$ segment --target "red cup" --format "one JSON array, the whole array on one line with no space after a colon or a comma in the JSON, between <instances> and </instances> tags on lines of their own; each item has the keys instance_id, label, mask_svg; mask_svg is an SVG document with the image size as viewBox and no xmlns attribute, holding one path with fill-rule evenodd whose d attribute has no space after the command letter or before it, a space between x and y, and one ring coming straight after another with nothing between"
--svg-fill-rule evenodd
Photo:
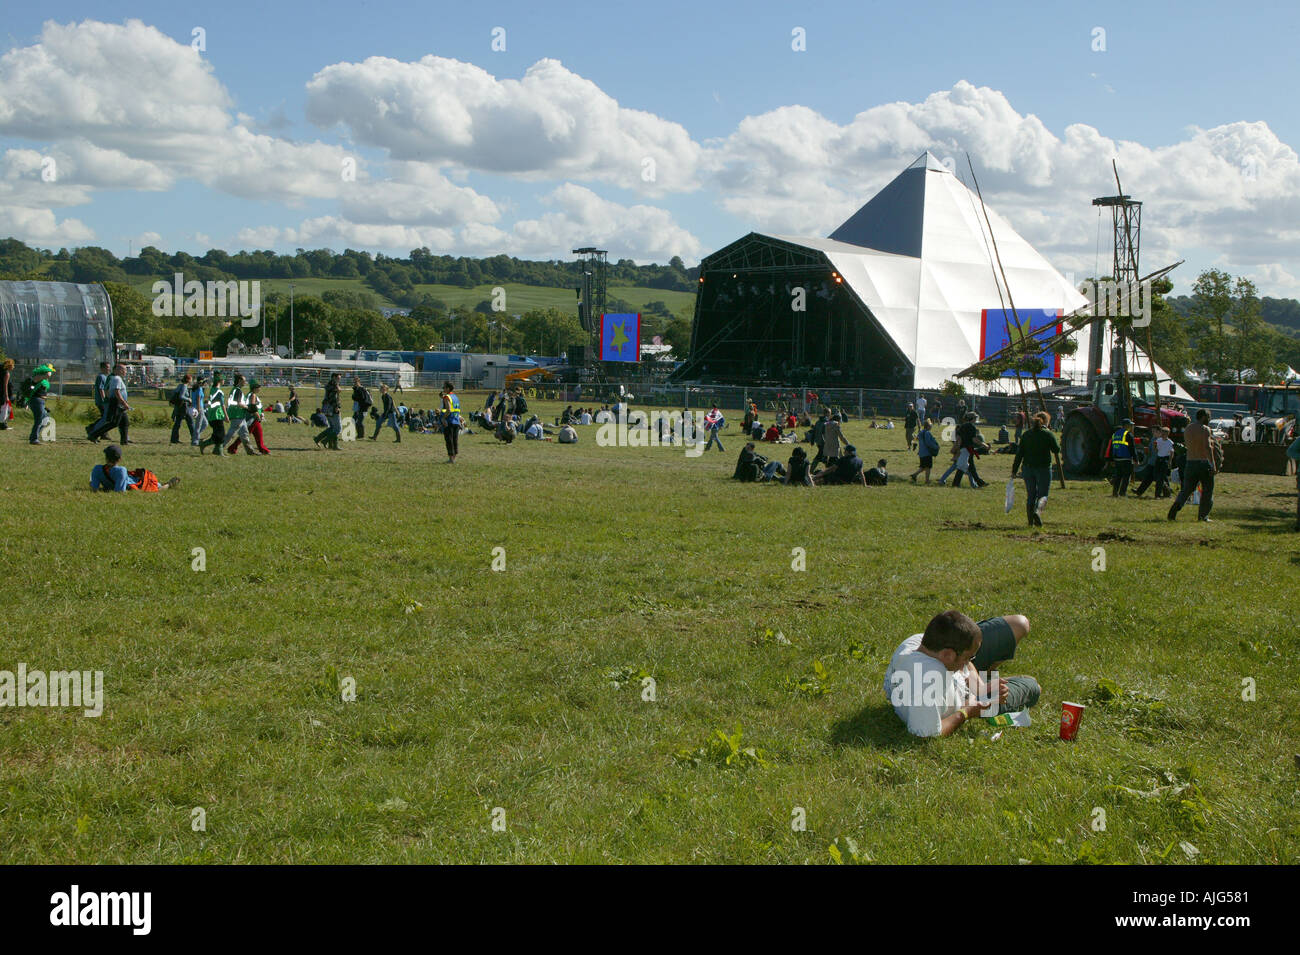
<instances>
[{"instance_id":1,"label":"red cup","mask_svg":"<svg viewBox=\"0 0 1300 955\"><path fill-rule=\"evenodd\" d=\"M1070 702L1063 702L1059 734L1060 739L1068 741L1074 740L1086 705Z\"/></svg>"}]
</instances>

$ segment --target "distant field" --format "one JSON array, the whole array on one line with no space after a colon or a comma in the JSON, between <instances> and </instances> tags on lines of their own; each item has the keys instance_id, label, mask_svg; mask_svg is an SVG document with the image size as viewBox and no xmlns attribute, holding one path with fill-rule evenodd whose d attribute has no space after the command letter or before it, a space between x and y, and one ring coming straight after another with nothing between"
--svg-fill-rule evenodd
<instances>
[{"instance_id":1,"label":"distant field","mask_svg":"<svg viewBox=\"0 0 1300 955\"><path fill-rule=\"evenodd\" d=\"M1165 521L1163 501L1113 499L1099 480L1053 488L1041 533L1002 506L1010 457L996 454L980 465L993 485L979 492L910 485L902 432L845 426L865 459L887 458L896 480L889 487L797 489L729 481L741 440L732 423L724 452L691 458L678 449L597 446L593 427L574 446L465 436L458 464L447 465L439 436L409 435L315 450L309 427L267 422L271 458L201 456L154 424L134 429L127 463L184 478L180 489L157 495L91 495L84 485L101 450L79 439L78 410L57 401L58 443L28 447L26 413L1 437L0 567L1 668L103 670L105 699L99 718L66 708L0 708L0 856L10 863L223 862L831 862L831 845L848 861L959 863L1072 862L1293 864L1300 860L1295 724L1300 692L1294 478L1224 474L1212 524ZM945 741L910 738L884 700L880 680L893 647L949 606L980 616L1022 611L1034 627L1008 671L1036 675L1045 690L1031 727L995 733L978 720ZM1075 743L1056 739L1062 700L1089 704ZM145 419L166 418L161 402L140 400ZM535 402L548 420L561 406Z\"/></svg>"},{"instance_id":2,"label":"distant field","mask_svg":"<svg viewBox=\"0 0 1300 955\"><path fill-rule=\"evenodd\" d=\"M507 312L519 313L536 308L554 308L577 315L576 295L572 289L532 286L505 282ZM695 297L694 293L622 286L610 286L609 297L623 299L640 310L651 301L662 301L677 315L690 320L693 314ZM428 292L454 308L472 308L484 300L492 300L494 286L490 284L469 288L445 285L426 284L415 287L422 292ZM308 278L293 280L295 295L320 295L331 289L366 291L380 299L383 304L391 306L392 302L375 293L359 279L335 279ZM261 279L261 290L264 295L272 291L289 294L289 279ZM158 276L133 281L133 286L147 295Z\"/></svg>"}]
</instances>

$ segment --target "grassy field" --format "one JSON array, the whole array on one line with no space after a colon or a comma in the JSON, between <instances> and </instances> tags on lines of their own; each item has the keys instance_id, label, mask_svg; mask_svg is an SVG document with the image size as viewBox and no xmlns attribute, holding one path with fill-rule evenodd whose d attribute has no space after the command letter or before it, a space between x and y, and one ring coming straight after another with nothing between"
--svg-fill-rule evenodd
<instances>
[{"instance_id":1,"label":"grassy field","mask_svg":"<svg viewBox=\"0 0 1300 955\"><path fill-rule=\"evenodd\" d=\"M1053 489L1042 534L1002 508L1009 457L984 459L992 486L980 492L909 485L902 432L846 427L866 460L885 455L896 478L888 488L791 489L730 482L739 440L733 425L725 453L690 459L678 449L601 448L588 428L575 446L464 436L460 462L447 465L439 437L409 435L315 451L307 427L268 423L269 458L200 456L156 427L137 427L126 464L184 478L180 489L157 495L91 495L85 481L101 455L65 420L57 444L30 448L21 429L3 433L3 670L103 670L106 701L98 719L72 709L0 707L0 853L7 862L832 862L915 862L1297 863L1300 853L1295 717L1300 699L1296 617L1300 535L1294 534L1294 479L1224 475L1212 524L1165 522L1162 502L1113 499L1100 481ZM1010 671L1036 675L1045 691L1031 727L994 736L982 722L931 742L908 737L879 687L890 652L938 611L954 606L976 617L1024 612L1034 627ZM1061 700L1089 703L1077 741L1056 739ZM792 570L794 548L806 550L806 571Z\"/></svg>"},{"instance_id":2,"label":"grassy field","mask_svg":"<svg viewBox=\"0 0 1300 955\"><path fill-rule=\"evenodd\" d=\"M576 297L572 289L505 283L507 310L512 313L522 313L535 308L555 308L577 316ZM636 287L612 286L607 290L610 299L622 299L638 309L653 301L662 301L676 314L689 320L693 315L695 297L693 293ZM431 294L453 308L471 309L485 300L492 301L495 284L487 284L471 288L432 284L423 284L416 287L419 292ZM320 295L331 289L363 291L375 296L386 306L394 305L357 279L304 278L293 280L295 295ZM263 295L276 291L288 296L289 279L262 279L260 288ZM136 280L132 286L149 296L155 277ZM170 281L172 276L161 276Z\"/></svg>"}]
</instances>

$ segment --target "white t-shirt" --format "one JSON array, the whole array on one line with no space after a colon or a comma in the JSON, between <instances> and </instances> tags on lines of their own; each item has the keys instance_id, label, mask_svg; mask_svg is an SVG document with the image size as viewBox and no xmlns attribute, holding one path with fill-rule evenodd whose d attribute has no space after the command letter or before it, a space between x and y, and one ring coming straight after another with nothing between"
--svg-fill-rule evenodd
<instances>
[{"instance_id":1,"label":"white t-shirt","mask_svg":"<svg viewBox=\"0 0 1300 955\"><path fill-rule=\"evenodd\" d=\"M1171 439L1162 436L1155 441L1155 448L1157 457L1171 457L1174 450L1174 444Z\"/></svg>"},{"instance_id":2,"label":"white t-shirt","mask_svg":"<svg viewBox=\"0 0 1300 955\"><path fill-rule=\"evenodd\" d=\"M537 423L533 423L526 431L526 436L533 439L541 439L543 436L543 430L541 425Z\"/></svg>"},{"instance_id":3,"label":"white t-shirt","mask_svg":"<svg viewBox=\"0 0 1300 955\"><path fill-rule=\"evenodd\" d=\"M579 420L579 425L592 425L592 418L590 414L584 411Z\"/></svg>"},{"instance_id":4,"label":"white t-shirt","mask_svg":"<svg viewBox=\"0 0 1300 955\"><path fill-rule=\"evenodd\" d=\"M967 683L965 671L951 672L940 661L920 650L923 634L914 634L901 643L892 657L884 679L884 693L911 734L922 737L940 736L942 720L970 702L977 702Z\"/></svg>"}]
</instances>

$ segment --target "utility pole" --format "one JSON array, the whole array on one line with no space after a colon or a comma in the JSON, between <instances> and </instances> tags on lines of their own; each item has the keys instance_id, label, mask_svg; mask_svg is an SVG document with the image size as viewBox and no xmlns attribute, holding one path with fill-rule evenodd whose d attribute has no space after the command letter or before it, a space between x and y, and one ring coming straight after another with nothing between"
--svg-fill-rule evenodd
<instances>
[{"instance_id":1,"label":"utility pole","mask_svg":"<svg viewBox=\"0 0 1300 955\"><path fill-rule=\"evenodd\" d=\"M289 287L290 289L291 305L290 310L291 326L289 348L291 360L296 356L294 341L294 284L290 283Z\"/></svg>"}]
</instances>

